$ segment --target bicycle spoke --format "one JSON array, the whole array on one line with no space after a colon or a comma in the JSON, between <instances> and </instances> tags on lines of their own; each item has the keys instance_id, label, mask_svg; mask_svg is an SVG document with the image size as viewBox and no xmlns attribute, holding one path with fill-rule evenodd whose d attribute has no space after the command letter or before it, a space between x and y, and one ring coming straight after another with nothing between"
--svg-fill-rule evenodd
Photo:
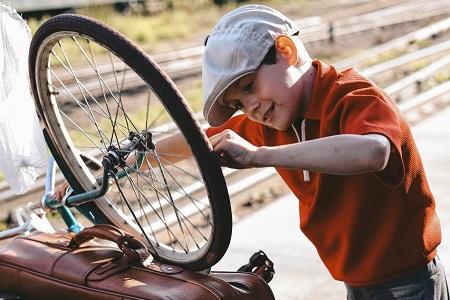
<instances>
[{"instance_id":1,"label":"bicycle spoke","mask_svg":"<svg viewBox=\"0 0 450 300\"><path fill-rule=\"evenodd\" d=\"M67 119L77 128L79 132L81 132L95 145L97 149L99 149L103 152L105 151L101 150L106 148L107 147L103 148L96 144L97 143L93 140L92 140L90 136L94 136L100 138L101 140L101 137L93 133L89 133L87 132L83 129L75 122L63 112L61 111L59 112Z\"/></svg>"},{"instance_id":2,"label":"bicycle spoke","mask_svg":"<svg viewBox=\"0 0 450 300\"><path fill-rule=\"evenodd\" d=\"M168 199L164 197L168 204L175 210L176 210L177 220L179 224L183 223L191 238L198 247L198 244L194 238L192 233L189 229L185 222L187 221L197 232L206 242L207 238L180 210L175 203L178 198L174 198ZM182 188L181 184L177 183L178 185L183 192L186 197L188 197L197 209L203 216L205 219L209 219L209 217L203 213L204 208L200 208L195 202L204 206L203 202L194 198L190 196L188 192ZM175 182L176 182L175 178L171 173L167 172ZM146 207L143 213L148 213L149 211ZM154 210L153 205L150 205L151 209ZM161 203L159 203L161 210L162 208ZM156 187L152 187L156 190ZM212 224L208 221L207 223ZM139 214L136 215L139 217ZM181 218L178 217L181 216Z\"/></svg>"},{"instance_id":3,"label":"bicycle spoke","mask_svg":"<svg viewBox=\"0 0 450 300\"><path fill-rule=\"evenodd\" d=\"M111 141L113 140L113 136L115 135L117 140L116 127L116 122L114 122L111 118L111 112L109 108L108 101L102 82L100 78L100 74L98 70L97 64L95 59L89 39L86 39L87 45L88 43L89 52L91 56L91 59L93 63L95 72L97 76L98 82L101 89L105 105L106 105L106 109L108 113L110 124L111 122L112 130ZM118 91L119 95L119 100L120 98L120 91ZM110 146L112 145L110 142ZM110 90L109 87L108 90Z\"/></svg>"},{"instance_id":4,"label":"bicycle spoke","mask_svg":"<svg viewBox=\"0 0 450 300\"><path fill-rule=\"evenodd\" d=\"M173 241L172 240L172 236L181 246L181 244L176 237L176 235L172 232L170 228L167 224L164 216L162 217L158 214L156 210L145 196L143 192L138 188L139 193L143 196L148 205L151 206L152 210L153 210L164 225L165 228L169 235L169 240ZM150 228L152 232L154 237L156 237L156 234L155 234L151 225L150 221L147 220ZM131 185L133 186L133 190L135 190L136 186L136 185L131 179L130 181ZM145 207L143 207L140 202L140 207L143 211ZM136 218L139 218L139 216L135 215ZM172 245L173 252L175 250ZM147 218L146 214L143 215ZM127 177L129 176L127 173Z\"/></svg>"},{"instance_id":5,"label":"bicycle spoke","mask_svg":"<svg viewBox=\"0 0 450 300\"><path fill-rule=\"evenodd\" d=\"M183 187L175 178L170 172L167 172L171 177L174 182L178 185L178 187L191 202L197 209L202 215L206 220L207 216L203 213L204 208L202 209L197 206L197 203L201 203L202 202L197 199L196 199L190 195L190 192L186 191ZM200 185L203 186L203 183ZM165 168L164 165L163 168Z\"/></svg>"},{"instance_id":6,"label":"bicycle spoke","mask_svg":"<svg viewBox=\"0 0 450 300\"><path fill-rule=\"evenodd\" d=\"M119 99L119 103L122 105L117 105L116 108L114 115L114 119L112 123L112 127L115 128L117 122L119 111L119 107L123 107L122 98L122 92L121 94L122 89L123 88L119 87L118 81L114 64L112 57L112 53L108 52L108 56L110 60L117 90L118 91ZM122 71L123 76L121 77L125 78L126 66L125 64L124 67ZM115 134L116 138L117 138L117 133L113 130L111 134L111 140ZM127 123L126 128L128 128L128 124Z\"/></svg>"},{"instance_id":7,"label":"bicycle spoke","mask_svg":"<svg viewBox=\"0 0 450 300\"><path fill-rule=\"evenodd\" d=\"M166 219L164 215L159 215L159 214L156 209L150 201L145 197L143 192L139 189L141 193L146 201L148 205L151 209L161 221L164 225L168 231L170 235L176 238L175 236L168 226L165 220ZM156 187L144 179L144 181L152 187L156 194L161 196L169 203L170 203L169 199L166 198ZM142 217L138 214L133 215L137 218ZM163 207L163 205L159 202L160 207ZM144 208L144 211L148 209Z\"/></svg>"},{"instance_id":8,"label":"bicycle spoke","mask_svg":"<svg viewBox=\"0 0 450 300\"><path fill-rule=\"evenodd\" d=\"M107 137L103 131L99 128L97 123L93 117L92 112L90 109L88 113L82 106L81 106L79 101L72 94L73 98L79 106L83 111L88 118L93 122L96 127L100 136L103 136L107 138ZM58 81L59 81L62 86L66 88L66 87L62 81L60 79L53 71L54 70L50 69L51 74L53 74ZM105 146L106 148L106 145Z\"/></svg>"},{"instance_id":9,"label":"bicycle spoke","mask_svg":"<svg viewBox=\"0 0 450 300\"><path fill-rule=\"evenodd\" d=\"M109 88L102 76L101 76L93 65L89 58L88 58L86 53L79 43L75 37L72 37L79 49L82 53L88 63L96 72L99 78L108 90L110 94L117 104L122 109L123 113L124 111L123 107L121 107L117 98L115 95ZM127 123L129 121L135 130L138 131L136 127L131 120L132 119L127 119Z\"/></svg>"},{"instance_id":10,"label":"bicycle spoke","mask_svg":"<svg viewBox=\"0 0 450 300\"><path fill-rule=\"evenodd\" d=\"M109 117L109 115L103 108L99 103L97 99L92 95L86 87L77 76L70 62L62 45L61 41L59 41L58 44L63 55L66 61L66 63L65 63L58 57L54 51L51 52L54 56L63 67L75 80L80 92L85 100L86 103L87 101L86 95L83 92L87 92L90 98L102 109L103 113Z\"/></svg>"},{"instance_id":11,"label":"bicycle spoke","mask_svg":"<svg viewBox=\"0 0 450 300\"><path fill-rule=\"evenodd\" d=\"M159 256L154 248L153 244L146 233L138 221L137 224L148 243L153 249L154 251L154 255L155 255L158 260L159 258ZM119 187L119 192L123 200L126 204L128 208L132 214L135 220L136 220L136 218L134 212L131 207L128 201L125 196L124 196L122 191ZM117 186L119 186L117 180L118 179L114 177Z\"/></svg>"},{"instance_id":12,"label":"bicycle spoke","mask_svg":"<svg viewBox=\"0 0 450 300\"><path fill-rule=\"evenodd\" d=\"M96 75L100 85L106 106L107 106L107 112L104 112L109 115L108 120L112 121L111 120L111 116L105 91L104 92L103 86L105 86L113 99L116 99L115 95L111 90L103 79L96 66L95 60L93 58L93 53L91 59L89 59L85 51L79 43L75 37L72 37L73 41L74 41L78 48L82 53L84 57L89 64L93 69ZM90 94L96 104L104 111L103 107L101 106L99 102L95 97ZM88 44L91 54L92 52L90 47L90 43L89 39L85 39ZM128 121L126 126L123 126L128 129L129 128L128 123ZM116 127L114 123L113 130L113 134ZM121 130L122 134L127 135L122 131ZM92 58L93 62L90 62Z\"/></svg>"},{"instance_id":13,"label":"bicycle spoke","mask_svg":"<svg viewBox=\"0 0 450 300\"><path fill-rule=\"evenodd\" d=\"M75 80L82 95L85 103L83 104L88 108L89 115L85 109L82 109L91 120L94 124L101 135L105 133L99 129L98 124L94 115L84 92L85 87L83 86L81 82L77 77L67 57L60 41L59 40L58 44L66 60L68 67L62 61L53 51L51 52L54 56L66 70L70 74L72 75ZM65 84L62 81L55 73L51 68L50 70L54 75L62 86L68 91L69 91ZM81 102L70 92L77 104L80 105ZM94 102L98 103L98 101L86 90L90 96L94 101ZM102 109L100 105L98 106Z\"/></svg>"}]
</instances>

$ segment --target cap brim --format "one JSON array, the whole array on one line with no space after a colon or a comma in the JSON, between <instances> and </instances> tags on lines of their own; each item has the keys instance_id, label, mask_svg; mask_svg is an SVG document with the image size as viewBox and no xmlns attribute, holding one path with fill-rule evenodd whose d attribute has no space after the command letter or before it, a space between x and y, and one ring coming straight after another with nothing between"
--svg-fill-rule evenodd
<instances>
[{"instance_id":1,"label":"cap brim","mask_svg":"<svg viewBox=\"0 0 450 300\"><path fill-rule=\"evenodd\" d=\"M222 105L219 103L222 98L225 91L230 86L235 82L241 78L247 75L256 72L253 70L244 73L238 76L231 81L223 88L221 90L213 101L208 111L207 116L207 120L209 124L213 127L218 127L222 125L236 113L237 109Z\"/></svg>"}]
</instances>

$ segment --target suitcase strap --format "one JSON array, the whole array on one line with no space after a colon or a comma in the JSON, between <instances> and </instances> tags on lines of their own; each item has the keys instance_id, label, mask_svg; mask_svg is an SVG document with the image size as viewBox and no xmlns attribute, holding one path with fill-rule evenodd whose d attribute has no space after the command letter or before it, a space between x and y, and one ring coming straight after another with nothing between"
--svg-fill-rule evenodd
<instances>
[{"instance_id":1,"label":"suitcase strap","mask_svg":"<svg viewBox=\"0 0 450 300\"><path fill-rule=\"evenodd\" d=\"M95 238L107 240L116 243L117 245L122 251L130 263L136 265L147 265L150 261L150 253L144 244L133 236L126 232L114 226L106 224L99 224L85 229L73 236L68 246L74 249L78 248L83 244Z\"/></svg>"}]
</instances>

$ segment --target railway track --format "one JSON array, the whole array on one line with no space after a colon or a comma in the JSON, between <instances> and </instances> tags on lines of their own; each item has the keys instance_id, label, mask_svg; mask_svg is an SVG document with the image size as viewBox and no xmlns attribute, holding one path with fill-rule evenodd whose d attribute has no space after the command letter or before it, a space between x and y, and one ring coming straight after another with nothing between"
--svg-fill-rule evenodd
<instances>
[{"instance_id":1,"label":"railway track","mask_svg":"<svg viewBox=\"0 0 450 300\"><path fill-rule=\"evenodd\" d=\"M384 88L400 103L400 108L405 114L411 123L419 122L421 117L431 114L439 110L443 106L448 104L448 97L446 97L450 89L450 84L446 83L442 84L424 92L417 90L417 81L423 81L432 76L437 72L448 66L450 59L447 55L438 61ZM252 187L263 184L267 181L272 179L276 175L275 171L271 169L261 170L257 172L240 171L224 169L231 199ZM361 70L366 74L381 74L392 70L404 64L408 64L414 61L414 55L407 53L408 59L404 56ZM19 197L4 188L0 190L0 199L2 199L2 211L6 212L9 207L17 207L17 201ZM441 21L439 26L430 27L429 31L427 35L423 29L420 36L417 31L413 38L411 34L406 39L404 36L403 45L408 43L407 40L414 40L419 36L424 37L436 34L436 27L441 28L438 30L447 30L447 25L443 26ZM39 198L36 194L42 191L42 186L38 182L34 189L35 194L29 194L35 200ZM368 58L371 54L381 52L382 45L380 47L359 56ZM416 59L422 59L426 56L423 51L416 53ZM178 52L179 58L189 53ZM389 47L384 46L384 49L390 49L394 43L391 42ZM415 96L408 101L404 100L405 97L412 97L413 94ZM59 174L55 180L59 181L63 179ZM339 62L335 65L345 65L345 62ZM434 53L432 50L427 53ZM38 180L43 182L43 178ZM189 187L193 189L196 187Z\"/></svg>"},{"instance_id":2,"label":"railway track","mask_svg":"<svg viewBox=\"0 0 450 300\"><path fill-rule=\"evenodd\" d=\"M450 15L450 2L441 0L427 1L418 1L403 3L357 16L330 21L317 17L296 20L300 27L302 40L306 43L320 42L327 40L332 40L339 37L363 33L372 30L440 16ZM152 59L175 81L193 76L198 76L201 72L201 58L204 46L153 55ZM96 69L106 84L113 85L118 75L127 73L128 69L123 65L115 66L116 74L112 74L111 67L107 64L101 64L94 66L88 62L86 67L77 68L76 73L78 79L94 97L102 96L103 88L98 83L98 78L92 69ZM416 39L425 39L450 28L450 17L433 27L419 32L403 39L403 43ZM135 76L129 76L123 88L127 90L136 89L141 81ZM66 87L74 97L82 97L83 90L76 84L71 84ZM69 69L64 78L60 76L58 80L61 85L74 78L72 73ZM342 63L351 66L350 61Z\"/></svg>"}]
</instances>

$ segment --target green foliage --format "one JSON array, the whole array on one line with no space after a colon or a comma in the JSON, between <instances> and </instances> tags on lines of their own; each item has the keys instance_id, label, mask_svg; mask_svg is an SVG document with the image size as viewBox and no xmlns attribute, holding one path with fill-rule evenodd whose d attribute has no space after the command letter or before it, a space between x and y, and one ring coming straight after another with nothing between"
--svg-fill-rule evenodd
<instances>
[{"instance_id":1,"label":"green foliage","mask_svg":"<svg viewBox=\"0 0 450 300\"><path fill-rule=\"evenodd\" d=\"M450 72L449 70L445 70L441 72L440 72L437 74L436 74L435 78L438 84L441 84L450 80Z\"/></svg>"},{"instance_id":2,"label":"green foliage","mask_svg":"<svg viewBox=\"0 0 450 300\"><path fill-rule=\"evenodd\" d=\"M194 112L197 112L202 110L203 103L202 102L202 81L200 79L193 81L193 83L189 85L189 88L180 88L182 93L185 97L191 108Z\"/></svg>"},{"instance_id":3,"label":"green foliage","mask_svg":"<svg viewBox=\"0 0 450 300\"><path fill-rule=\"evenodd\" d=\"M373 58L367 61L367 65L379 64L380 63L390 60L399 56L406 53L403 51L399 49L394 49L386 52L384 52Z\"/></svg>"},{"instance_id":4,"label":"green foliage","mask_svg":"<svg viewBox=\"0 0 450 300\"><path fill-rule=\"evenodd\" d=\"M41 20L39 20L32 18L28 20L27 19L27 24L30 28L32 33L34 34L40 25L43 21Z\"/></svg>"},{"instance_id":5,"label":"green foliage","mask_svg":"<svg viewBox=\"0 0 450 300\"><path fill-rule=\"evenodd\" d=\"M76 13L92 17L110 26L123 34L146 49L153 48L158 42L163 41L190 37L197 34L202 31L207 32L224 13L246 2L251 3L261 3L278 5L281 4L292 3L292 0L283 0L249 1L228 0L224 5L218 6L213 4L215 0L164 0L168 6L165 11L152 15L134 12L128 13L119 12L111 5L100 5L77 9ZM50 17L45 15L41 20L29 19L28 24L33 34L42 22Z\"/></svg>"},{"instance_id":6,"label":"green foliage","mask_svg":"<svg viewBox=\"0 0 450 300\"><path fill-rule=\"evenodd\" d=\"M77 10L77 13L95 18L107 24L142 46L151 46L160 41L177 39L191 36L197 33L201 29L212 27L215 22L223 13L222 9L212 5L209 0L186 1L187 0L171 0L168 4L169 9L155 15L137 14L128 15L120 13L114 10L112 6L93 7Z\"/></svg>"},{"instance_id":7,"label":"green foliage","mask_svg":"<svg viewBox=\"0 0 450 300\"><path fill-rule=\"evenodd\" d=\"M433 42L431 41L433 40L427 39L425 40L418 40L414 41L414 44L420 49L431 46Z\"/></svg>"},{"instance_id":8,"label":"green foliage","mask_svg":"<svg viewBox=\"0 0 450 300\"><path fill-rule=\"evenodd\" d=\"M421 60L412 62L411 66L410 67L411 72L415 72L425 67L429 64L429 60L425 59L423 60Z\"/></svg>"},{"instance_id":9,"label":"green foliage","mask_svg":"<svg viewBox=\"0 0 450 300\"><path fill-rule=\"evenodd\" d=\"M0 222L0 231L6 230L7 228L7 224L5 222L1 221Z\"/></svg>"}]
</instances>

